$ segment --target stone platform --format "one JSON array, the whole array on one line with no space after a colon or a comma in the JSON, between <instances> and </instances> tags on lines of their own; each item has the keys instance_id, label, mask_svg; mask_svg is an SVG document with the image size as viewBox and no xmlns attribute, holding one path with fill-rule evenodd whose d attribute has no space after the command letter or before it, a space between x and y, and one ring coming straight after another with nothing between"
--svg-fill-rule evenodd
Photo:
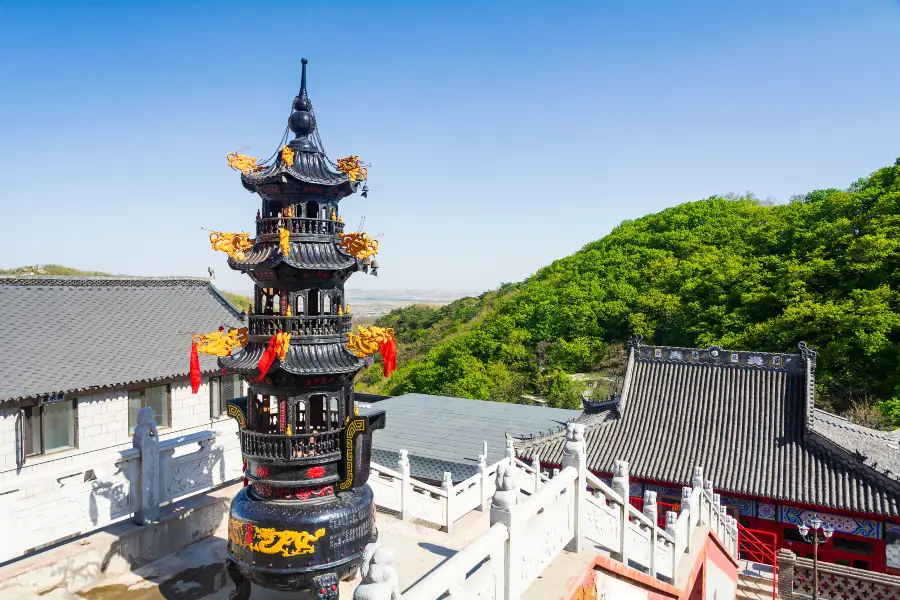
<instances>
[{"instance_id":1,"label":"stone platform","mask_svg":"<svg viewBox=\"0 0 900 600\"><path fill-rule=\"evenodd\" d=\"M84 547L77 541L54 551L55 558L63 561L56 563L56 574L60 581L44 587L24 581L28 588L5 588L3 594L11 594L11 600L20 592L23 600L32 600L36 592L47 600L67 600L73 597L94 600L225 600L233 587L224 570L227 534L227 513L216 511L222 520L209 537L187 546L154 562L127 569L115 569L104 573L92 570L93 577L82 577L77 586L67 586L63 581L71 581L71 574L66 574L66 564L81 564L81 560L64 560L62 555L75 554ZM473 511L457 522L452 535L433 528L402 521L391 515L379 513L377 519L379 542L394 548L399 573L401 590L405 590L485 531L489 525L489 513ZM254 587L252 595L253 600L304 600L306 594L276 592ZM239 484L216 490L213 496L220 499L229 498L241 488ZM352 598L357 580L341 583L341 598ZM181 523L191 520L174 518Z\"/></svg>"}]
</instances>

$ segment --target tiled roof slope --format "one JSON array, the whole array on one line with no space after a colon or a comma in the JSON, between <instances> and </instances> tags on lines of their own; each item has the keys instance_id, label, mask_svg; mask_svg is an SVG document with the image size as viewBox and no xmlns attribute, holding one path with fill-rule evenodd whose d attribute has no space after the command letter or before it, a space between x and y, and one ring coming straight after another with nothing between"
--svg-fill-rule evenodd
<instances>
[{"instance_id":1,"label":"tiled roof slope","mask_svg":"<svg viewBox=\"0 0 900 600\"><path fill-rule=\"evenodd\" d=\"M212 332L221 325L228 327L241 325L241 314L204 278L137 278L37 277L0 277L0 318L2 325L0 344L0 401L53 393L73 393L87 389L186 376L189 370L190 332ZM217 369L215 356L200 355L201 370L212 371Z\"/></svg>"},{"instance_id":2,"label":"tiled roof slope","mask_svg":"<svg viewBox=\"0 0 900 600\"><path fill-rule=\"evenodd\" d=\"M409 455L411 475L415 478L440 481L444 472L450 472L456 483L477 473L478 457L482 452L483 442L487 442L488 449L487 464L493 464L506 455L506 433L514 437L538 430L556 430L565 426L566 422L578 417L579 411L413 393L378 401L372 408L387 411L386 427L373 435L372 457L374 462L396 470L400 449L406 449Z\"/></svg>"},{"instance_id":3,"label":"tiled roof slope","mask_svg":"<svg viewBox=\"0 0 900 600\"><path fill-rule=\"evenodd\" d=\"M704 350L639 346L630 348L631 357L620 406L597 415L583 416L589 469L609 473L616 459L628 461L632 477L689 486L693 466L700 465L719 491L874 514L899 516L897 480L872 472L845 452L814 443L806 434L806 408L809 401L806 366L815 356L803 347L804 355L777 355L726 351L716 348ZM563 435L558 434L517 443L519 455L557 464L561 463Z\"/></svg>"}]
</instances>

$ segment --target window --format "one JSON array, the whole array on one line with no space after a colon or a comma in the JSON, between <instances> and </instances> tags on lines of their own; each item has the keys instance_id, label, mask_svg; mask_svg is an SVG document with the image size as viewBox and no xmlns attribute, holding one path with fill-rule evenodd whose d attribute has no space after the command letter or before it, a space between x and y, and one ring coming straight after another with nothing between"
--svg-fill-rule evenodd
<instances>
[{"instance_id":1,"label":"window","mask_svg":"<svg viewBox=\"0 0 900 600\"><path fill-rule=\"evenodd\" d=\"M210 410L211 418L216 419L227 413L227 402L242 395L243 389L242 383L238 375L228 375L219 377L212 377L209 379L210 401Z\"/></svg>"},{"instance_id":2,"label":"window","mask_svg":"<svg viewBox=\"0 0 900 600\"><path fill-rule=\"evenodd\" d=\"M874 555L874 546L871 542L867 542L862 540L857 540L847 539L842 537L834 536L833 539L833 549L853 553L867 555Z\"/></svg>"},{"instance_id":3,"label":"window","mask_svg":"<svg viewBox=\"0 0 900 600\"><path fill-rule=\"evenodd\" d=\"M137 417L138 413L141 408L149 407L153 409L156 424L158 428L170 427L169 410L169 385L162 385L129 391L129 433L133 433L137 422Z\"/></svg>"},{"instance_id":4,"label":"window","mask_svg":"<svg viewBox=\"0 0 900 600\"><path fill-rule=\"evenodd\" d=\"M48 403L24 408L22 412L22 434L23 456L29 456L39 455L76 447L75 426L75 400Z\"/></svg>"}]
</instances>

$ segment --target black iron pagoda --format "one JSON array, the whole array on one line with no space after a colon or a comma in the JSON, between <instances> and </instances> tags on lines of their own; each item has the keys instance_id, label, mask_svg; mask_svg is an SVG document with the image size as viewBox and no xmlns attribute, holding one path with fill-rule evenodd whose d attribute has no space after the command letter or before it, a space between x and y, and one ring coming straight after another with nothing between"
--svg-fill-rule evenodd
<instances>
[{"instance_id":1,"label":"black iron pagoda","mask_svg":"<svg viewBox=\"0 0 900 600\"><path fill-rule=\"evenodd\" d=\"M296 137L280 149L271 165L241 169L244 188L259 195L262 203L256 219L256 238L248 252L230 256L228 266L250 276L256 285L246 347L218 360L222 370L242 375L249 383L249 396L229 402L228 411L239 423L247 486L233 499L230 510L227 570L236 586L231 600L247 600L252 584L278 590L310 590L316 598L337 598L339 579L350 577L360 564L365 546L376 540L374 496L368 484L372 432L384 426L383 410L360 415L353 400L353 380L364 361L346 347L352 325L343 285L353 272L368 269L370 263L342 247L343 224L338 203L365 185L358 174L338 170L324 153L306 86L307 59L303 59L301 89L293 104L288 126ZM259 364L275 344L287 342L267 371Z\"/></svg>"}]
</instances>

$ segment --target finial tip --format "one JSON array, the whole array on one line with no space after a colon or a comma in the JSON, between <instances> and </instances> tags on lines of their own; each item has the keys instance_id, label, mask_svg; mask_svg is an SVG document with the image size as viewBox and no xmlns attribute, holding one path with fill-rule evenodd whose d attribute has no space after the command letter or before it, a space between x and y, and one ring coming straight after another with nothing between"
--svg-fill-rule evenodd
<instances>
[{"instance_id":1,"label":"finial tip","mask_svg":"<svg viewBox=\"0 0 900 600\"><path fill-rule=\"evenodd\" d=\"M304 65L308 64L308 59L304 57L304 58L301 59L301 63Z\"/></svg>"}]
</instances>

